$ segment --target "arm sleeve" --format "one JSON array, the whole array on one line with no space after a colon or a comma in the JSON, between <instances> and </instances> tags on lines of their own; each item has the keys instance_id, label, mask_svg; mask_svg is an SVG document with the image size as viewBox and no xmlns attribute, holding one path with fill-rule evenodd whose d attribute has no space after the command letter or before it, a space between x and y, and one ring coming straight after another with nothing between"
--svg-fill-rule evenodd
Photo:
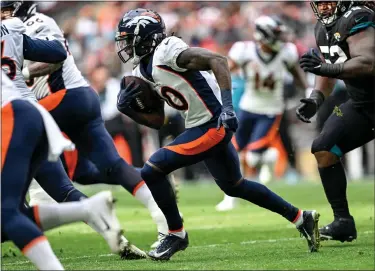
<instances>
[{"instance_id":1,"label":"arm sleeve","mask_svg":"<svg viewBox=\"0 0 375 271\"><path fill-rule=\"evenodd\" d=\"M246 46L247 45L243 42L238 42L234 43L230 50L227 56L239 66L242 66L246 61L245 56L244 58L244 53Z\"/></svg>"},{"instance_id":2,"label":"arm sleeve","mask_svg":"<svg viewBox=\"0 0 375 271\"><path fill-rule=\"evenodd\" d=\"M58 63L64 61L67 57L66 51L63 46L60 42L56 40L50 41L37 39L33 39L26 35L23 35L23 50L24 58L28 60L39 62L52 63Z\"/></svg>"}]
</instances>

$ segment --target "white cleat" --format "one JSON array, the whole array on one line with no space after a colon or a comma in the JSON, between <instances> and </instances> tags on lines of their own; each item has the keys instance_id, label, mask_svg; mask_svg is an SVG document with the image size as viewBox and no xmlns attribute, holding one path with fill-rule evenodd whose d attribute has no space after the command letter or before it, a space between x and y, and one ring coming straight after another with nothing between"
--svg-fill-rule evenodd
<instances>
[{"instance_id":1,"label":"white cleat","mask_svg":"<svg viewBox=\"0 0 375 271\"><path fill-rule=\"evenodd\" d=\"M237 198L232 197L225 195L224 199L217 205L216 205L215 209L218 211L222 212L223 211L228 211L232 210L236 207L238 202Z\"/></svg>"},{"instance_id":2,"label":"white cleat","mask_svg":"<svg viewBox=\"0 0 375 271\"><path fill-rule=\"evenodd\" d=\"M98 232L102 235L108 244L110 248L113 253L119 253L121 248L120 248L122 232L119 222L115 213L114 205L115 201L110 191L103 191L87 199L81 200L86 206L89 215L87 223L93 225Z\"/></svg>"},{"instance_id":3,"label":"white cleat","mask_svg":"<svg viewBox=\"0 0 375 271\"><path fill-rule=\"evenodd\" d=\"M158 235L157 241L156 241L151 245L151 249L154 249L160 245L160 244L164 239L167 235L159 232Z\"/></svg>"},{"instance_id":4,"label":"white cleat","mask_svg":"<svg viewBox=\"0 0 375 271\"><path fill-rule=\"evenodd\" d=\"M121 259L128 260L133 260L144 259L148 258L147 254L143 251L132 244L123 236L121 236L121 240L120 249L119 256L120 254Z\"/></svg>"}]
</instances>

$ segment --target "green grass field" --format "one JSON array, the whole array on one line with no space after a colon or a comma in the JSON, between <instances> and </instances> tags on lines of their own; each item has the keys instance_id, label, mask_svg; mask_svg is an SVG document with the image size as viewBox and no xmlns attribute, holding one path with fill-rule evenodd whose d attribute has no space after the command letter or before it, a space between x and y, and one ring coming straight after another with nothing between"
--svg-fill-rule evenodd
<instances>
[{"instance_id":1,"label":"green grass field","mask_svg":"<svg viewBox=\"0 0 375 271\"><path fill-rule=\"evenodd\" d=\"M351 212L355 216L359 238L351 243L323 242L319 253L309 254L305 239L300 239L299 234L287 221L275 214L243 201L238 208L231 212L219 213L214 210L214 206L222 199L222 193L214 184L206 183L195 185L182 185L179 205L185 219L185 227L189 233L190 247L185 251L177 254L168 262L154 262L150 260L126 261L120 260L117 255L111 255L104 240L83 223L73 224L48 232L47 235L55 252L67 270L106 270L159 270L164 269L203 270L276 269L331 270L335 269L366 270L374 270L374 182L352 183L348 189ZM156 228L146 210L127 193L118 187L110 187L118 199L117 212L128 239L146 251L156 238ZM321 213L320 225L331 222L332 214L320 184L304 184L293 186L274 184L269 187L302 209L317 209ZM2 245L2 270L36 270L31 263L10 243ZM82 189L90 195L97 191L99 187Z\"/></svg>"}]
</instances>

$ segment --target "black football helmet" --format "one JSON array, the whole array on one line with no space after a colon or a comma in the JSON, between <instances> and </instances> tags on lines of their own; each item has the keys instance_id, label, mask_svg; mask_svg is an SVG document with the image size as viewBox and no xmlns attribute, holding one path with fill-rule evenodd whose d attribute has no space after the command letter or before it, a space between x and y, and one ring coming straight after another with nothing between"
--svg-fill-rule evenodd
<instances>
[{"instance_id":1,"label":"black football helmet","mask_svg":"<svg viewBox=\"0 0 375 271\"><path fill-rule=\"evenodd\" d=\"M15 16L19 17L21 20L25 22L27 19L34 15L35 15L36 11L37 3L36 3L33 1L24 1L19 8L15 13Z\"/></svg>"},{"instance_id":2,"label":"black football helmet","mask_svg":"<svg viewBox=\"0 0 375 271\"><path fill-rule=\"evenodd\" d=\"M3 11L5 9L12 9L12 13L11 16L15 16L16 13L20 7L22 5L23 1L1 1L1 10Z\"/></svg>"},{"instance_id":3,"label":"black football helmet","mask_svg":"<svg viewBox=\"0 0 375 271\"><path fill-rule=\"evenodd\" d=\"M348 1L344 0L338 1L328 1L314 0L316 1L311 1L310 4L316 17L321 23L325 25L329 25L336 21L339 18L353 6L353 1ZM320 13L318 7L319 3L323 3L323 2L327 3L328 2L334 2L336 3L336 7L333 11L333 12L325 14Z\"/></svg>"},{"instance_id":4,"label":"black football helmet","mask_svg":"<svg viewBox=\"0 0 375 271\"><path fill-rule=\"evenodd\" d=\"M132 59L134 64L137 65L142 58L153 52L157 45L159 45L166 36L166 31L164 21L158 13L154 11L146 9L139 8L137 9L128 11L119 22L115 39L118 49L118 57L125 63Z\"/></svg>"}]
</instances>

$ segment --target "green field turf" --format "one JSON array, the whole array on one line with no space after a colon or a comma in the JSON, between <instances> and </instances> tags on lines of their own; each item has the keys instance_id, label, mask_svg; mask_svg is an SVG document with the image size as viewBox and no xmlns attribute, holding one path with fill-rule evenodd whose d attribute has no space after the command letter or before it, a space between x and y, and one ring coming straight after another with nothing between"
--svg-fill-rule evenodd
<instances>
[{"instance_id":1,"label":"green field turf","mask_svg":"<svg viewBox=\"0 0 375 271\"><path fill-rule=\"evenodd\" d=\"M238 208L231 212L219 213L214 210L214 206L222 199L222 193L214 184L206 183L195 185L182 185L179 205L185 219L185 225L190 237L190 247L185 251L177 254L168 262L161 263L149 260L129 261L120 260L117 255L110 255L106 243L84 223L73 224L48 232L47 235L55 252L67 270L101 269L116 270L152 270L168 269L201 270L278 269L301 269L305 270L322 269L328 270L339 269L374 270L374 182L350 184L348 189L351 212L355 216L358 232L358 240L351 243L323 242L320 253L308 254L305 240L299 238L299 233L285 220L277 215L243 201ZM150 244L156 239L156 229L147 211L127 193L119 188L110 187L118 199L117 212L128 239L143 249L148 249ZM300 208L315 209L321 213L320 225L331 222L332 214L320 184L304 184L293 186L274 184L269 187ZM2 245L2 270L25 270L36 269L11 244L7 243ZM90 195L97 191L97 187L82 189Z\"/></svg>"}]
</instances>

